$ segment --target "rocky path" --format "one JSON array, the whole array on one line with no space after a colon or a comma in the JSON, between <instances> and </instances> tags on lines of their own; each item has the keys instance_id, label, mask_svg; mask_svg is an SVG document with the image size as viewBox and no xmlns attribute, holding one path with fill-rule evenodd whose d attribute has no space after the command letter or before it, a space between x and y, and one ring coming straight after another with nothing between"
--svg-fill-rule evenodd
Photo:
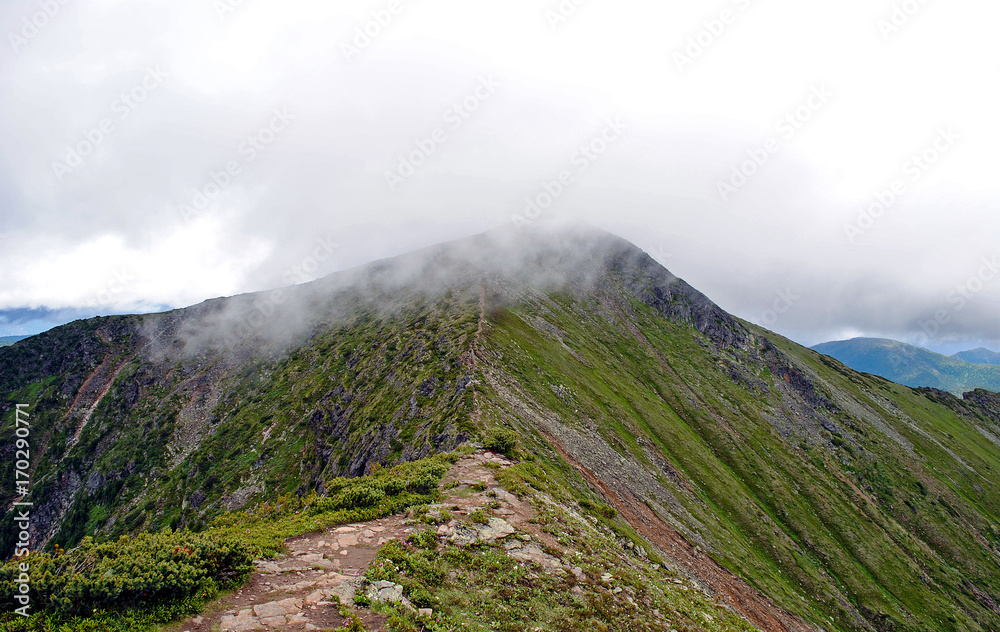
<instances>
[{"instance_id":1,"label":"rocky path","mask_svg":"<svg viewBox=\"0 0 1000 632\"><path fill-rule=\"evenodd\" d=\"M534 513L531 507L497 485L493 469L508 467L513 464L501 456L481 450L456 462L442 482L442 503L428 507L430 514L448 511L454 518L435 527L418 523L402 514L369 522L344 525L287 540L288 553L277 559L257 562L257 569L246 586L216 603L200 616L192 618L170 629L177 632L230 632L287 630L291 631L343 629L347 620L340 613L340 604L346 604L370 632L385 631L385 619L367 609L353 607L353 598L362 589L374 600L400 601L402 588L384 581L365 586L363 576L381 545L393 539L405 539L418 530L435 528L438 536L463 546L477 540L496 541L517 532L525 533L525 538L512 539L504 546L510 556L556 569L561 562L543 551L543 546L558 546L551 536L540 531L531 521ZM466 521L470 513L491 503L495 506L488 524L472 525Z\"/></svg>"},{"instance_id":2,"label":"rocky path","mask_svg":"<svg viewBox=\"0 0 1000 632\"><path fill-rule=\"evenodd\" d=\"M405 539L418 527L407 525L405 516L393 516L370 522L345 525L285 541L289 552L276 560L256 562L258 570L243 588L218 603L212 611L186 621L177 629L183 632L230 632L280 630L321 630L343 627L346 620L340 613L339 603L351 605L356 592L361 586L363 573L374 558L379 546L392 539ZM367 629L373 632L384 629L382 618L366 610L352 610L361 618Z\"/></svg>"}]
</instances>

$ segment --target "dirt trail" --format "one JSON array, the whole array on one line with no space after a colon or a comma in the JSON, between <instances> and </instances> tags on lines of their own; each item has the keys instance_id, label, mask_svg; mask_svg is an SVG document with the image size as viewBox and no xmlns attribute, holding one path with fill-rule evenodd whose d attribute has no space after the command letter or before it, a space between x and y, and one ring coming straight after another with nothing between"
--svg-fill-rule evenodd
<instances>
[{"instance_id":1,"label":"dirt trail","mask_svg":"<svg viewBox=\"0 0 1000 632\"><path fill-rule=\"evenodd\" d=\"M617 490L610 487L571 455L552 436L546 436L550 442L570 464L601 492L629 524L696 580L702 584L723 603L761 630L767 632L815 632L815 628L781 609L766 596L720 565L706 553L691 544L675 529L661 518L626 485Z\"/></svg>"},{"instance_id":2,"label":"dirt trail","mask_svg":"<svg viewBox=\"0 0 1000 632\"><path fill-rule=\"evenodd\" d=\"M480 289L479 304L479 312L478 327L473 336L470 347L470 351L467 355L468 361L468 366L475 372L477 364L477 359L482 357L479 347L480 338L484 328L485 313L486 288L484 284ZM481 408L478 390L476 387L476 380L473 380L472 389L474 408L472 415L474 423L477 425L481 422Z\"/></svg>"},{"instance_id":3,"label":"dirt trail","mask_svg":"<svg viewBox=\"0 0 1000 632\"><path fill-rule=\"evenodd\" d=\"M343 525L287 540L288 553L277 559L257 562L258 570L243 588L215 603L208 611L181 624L176 630L191 632L232 632L266 630L320 630L343 627L346 619L340 615L334 596L344 603L352 603L365 569L374 559L379 546L392 539L406 539L415 529L406 523L405 517L398 515L368 522ZM373 632L384 630L384 619L367 610L356 610L366 628Z\"/></svg>"},{"instance_id":4,"label":"dirt trail","mask_svg":"<svg viewBox=\"0 0 1000 632\"><path fill-rule=\"evenodd\" d=\"M558 546L553 537L540 531L539 525L530 522L535 514L530 506L498 486L493 472L486 463L504 468L513 464L501 456L481 450L456 462L442 482L444 490L440 504L430 506L431 512L447 510L454 518L436 527L418 523L402 514L368 522L347 524L287 540L288 553L274 560L257 562L257 571L243 588L211 605L203 614L171 627L174 632L232 632L286 630L322 630L343 628L346 620L340 615L337 600L348 606L370 632L385 632L385 618L366 609L352 607L357 590L363 588L363 575L381 545L393 539L404 540L421 529L435 529L442 538L467 537L461 524L472 511L494 501L500 504L492 513L503 524L531 534L542 545ZM559 565L558 560L544 552L539 544L530 543L509 552L512 556L546 565Z\"/></svg>"}]
</instances>

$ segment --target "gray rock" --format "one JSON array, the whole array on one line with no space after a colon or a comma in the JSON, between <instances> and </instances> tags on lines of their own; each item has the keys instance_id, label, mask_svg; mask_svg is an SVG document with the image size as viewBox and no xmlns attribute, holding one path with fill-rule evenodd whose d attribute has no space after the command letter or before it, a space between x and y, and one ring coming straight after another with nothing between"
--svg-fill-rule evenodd
<instances>
[{"instance_id":1,"label":"gray rock","mask_svg":"<svg viewBox=\"0 0 1000 632\"><path fill-rule=\"evenodd\" d=\"M455 530L453 535L449 538L450 541L458 546L467 546L478 541L479 537L477 531L464 527L458 527Z\"/></svg>"},{"instance_id":2,"label":"gray rock","mask_svg":"<svg viewBox=\"0 0 1000 632\"><path fill-rule=\"evenodd\" d=\"M277 563L269 561L257 561L255 562L258 572L265 574L281 574L281 569Z\"/></svg>"},{"instance_id":3,"label":"gray rock","mask_svg":"<svg viewBox=\"0 0 1000 632\"><path fill-rule=\"evenodd\" d=\"M491 542L506 537L515 533L515 529L511 525L501 518L491 517L488 524L478 526L477 530L479 540L486 542Z\"/></svg>"},{"instance_id":4,"label":"gray rock","mask_svg":"<svg viewBox=\"0 0 1000 632\"><path fill-rule=\"evenodd\" d=\"M403 598L403 586L387 581L377 581L370 584L367 593L368 598L373 601L399 603Z\"/></svg>"}]
</instances>

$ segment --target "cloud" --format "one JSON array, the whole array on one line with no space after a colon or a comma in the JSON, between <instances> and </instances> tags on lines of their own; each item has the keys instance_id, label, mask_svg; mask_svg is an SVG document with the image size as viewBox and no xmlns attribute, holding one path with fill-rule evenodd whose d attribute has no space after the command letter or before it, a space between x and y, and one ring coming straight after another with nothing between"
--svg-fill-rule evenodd
<instances>
[{"instance_id":1,"label":"cloud","mask_svg":"<svg viewBox=\"0 0 1000 632\"><path fill-rule=\"evenodd\" d=\"M574 181L545 214L589 220L662 255L667 266L742 318L767 321L780 291L802 296L767 325L810 344L846 330L913 338L1000 241L992 158L1000 141L995 75L995 55L987 47L1000 7L985 0L926 6L886 42L877 25L888 9L857 0L826 7L793 2L697 2L675 6L643 0L587 3L553 29L544 4L519 0L488 6L456 0L407 2L388 20L384 3L306 1L230 3L220 14L215 3L190 0L73 0L46 21L0 64L0 309L139 311L186 305L211 297L298 283L354 265L508 223L560 171L570 170ZM933 342L958 337L995 342L999 287L989 283L942 327ZM739 14L681 73L671 59L728 5ZM628 131L583 171L573 157L599 134L610 116L629 122ZM907 190L852 243L844 230L902 177ZM0 7L0 33L20 35L41 5L20 0ZM947 125L960 139L913 181L910 168ZM394 191L386 175L439 131L445 135ZM721 200L717 188L737 170L747 178L735 195ZM833 94L821 109L800 110L818 85ZM498 84L494 93L462 111L485 77ZM117 293L108 289L122 268L133 278ZM762 162L758 151L773 138L779 147ZM340 244L320 259L314 255L322 243ZM790 137L779 124L790 115L796 124Z\"/></svg>"}]
</instances>

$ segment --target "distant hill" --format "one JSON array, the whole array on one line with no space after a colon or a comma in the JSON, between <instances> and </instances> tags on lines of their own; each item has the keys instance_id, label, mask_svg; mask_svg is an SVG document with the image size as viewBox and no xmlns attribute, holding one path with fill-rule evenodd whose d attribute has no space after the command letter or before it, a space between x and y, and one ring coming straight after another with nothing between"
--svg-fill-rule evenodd
<instances>
[{"instance_id":1,"label":"distant hill","mask_svg":"<svg viewBox=\"0 0 1000 632\"><path fill-rule=\"evenodd\" d=\"M28 337L29 336L2 336L0 339L0 347L9 346L15 343Z\"/></svg>"},{"instance_id":2,"label":"distant hill","mask_svg":"<svg viewBox=\"0 0 1000 632\"><path fill-rule=\"evenodd\" d=\"M996 392L1000 391L1000 366L982 363L978 364L969 362L957 357L940 354L918 347L889 339L856 338L851 340L823 343L812 348L816 351L830 356L858 371L874 374L904 385L914 387L930 387L950 392L957 395L980 388ZM978 354L980 350L963 353Z\"/></svg>"},{"instance_id":3,"label":"distant hill","mask_svg":"<svg viewBox=\"0 0 1000 632\"><path fill-rule=\"evenodd\" d=\"M952 356L966 362L982 364L1000 365L1000 353L996 352L981 347L976 349L957 353Z\"/></svg>"}]
</instances>

